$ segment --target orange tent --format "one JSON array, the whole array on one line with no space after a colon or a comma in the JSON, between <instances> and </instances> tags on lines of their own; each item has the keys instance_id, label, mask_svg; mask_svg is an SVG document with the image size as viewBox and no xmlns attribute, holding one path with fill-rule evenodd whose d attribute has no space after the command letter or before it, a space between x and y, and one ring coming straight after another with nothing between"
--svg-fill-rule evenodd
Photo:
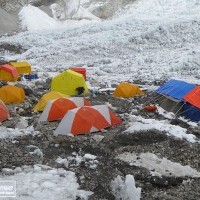
<instances>
[{"instance_id":1,"label":"orange tent","mask_svg":"<svg viewBox=\"0 0 200 200\"><path fill-rule=\"evenodd\" d=\"M200 86L196 86L196 87L184 96L183 99L194 106L200 109L200 97L199 99L200 95Z\"/></svg>"},{"instance_id":2,"label":"orange tent","mask_svg":"<svg viewBox=\"0 0 200 200\"><path fill-rule=\"evenodd\" d=\"M137 95L144 95L145 93L141 90L140 90L139 86L126 82L123 82L119 84L115 90L113 94L115 97L128 98L133 97Z\"/></svg>"},{"instance_id":3,"label":"orange tent","mask_svg":"<svg viewBox=\"0 0 200 200\"><path fill-rule=\"evenodd\" d=\"M67 111L68 111L75 108L85 106L91 106L91 103L87 101L82 97L74 97L70 98L61 98L54 100L49 100L44 110L39 119L39 122L46 121L50 121L59 120L63 118Z\"/></svg>"},{"instance_id":4,"label":"orange tent","mask_svg":"<svg viewBox=\"0 0 200 200\"><path fill-rule=\"evenodd\" d=\"M19 74L16 68L8 64L4 64L6 65L1 65L0 68L0 80L9 81L16 81L19 75Z\"/></svg>"},{"instance_id":5,"label":"orange tent","mask_svg":"<svg viewBox=\"0 0 200 200\"><path fill-rule=\"evenodd\" d=\"M0 98L5 104L18 103L24 102L25 96L25 94L24 89L14 86L8 85L1 87L0 90Z\"/></svg>"},{"instance_id":6,"label":"orange tent","mask_svg":"<svg viewBox=\"0 0 200 200\"><path fill-rule=\"evenodd\" d=\"M9 111L1 99L0 102L0 122L4 121L8 119L10 115L9 116Z\"/></svg>"},{"instance_id":7,"label":"orange tent","mask_svg":"<svg viewBox=\"0 0 200 200\"><path fill-rule=\"evenodd\" d=\"M109 109L106 105L99 105L95 106L86 106L79 108L74 109L67 112L64 117L55 131L55 135L59 135L59 134L63 135L72 134L76 135L99 131L104 128L109 127L113 125L117 125L121 123L121 119L119 118L112 112Z\"/></svg>"}]
</instances>

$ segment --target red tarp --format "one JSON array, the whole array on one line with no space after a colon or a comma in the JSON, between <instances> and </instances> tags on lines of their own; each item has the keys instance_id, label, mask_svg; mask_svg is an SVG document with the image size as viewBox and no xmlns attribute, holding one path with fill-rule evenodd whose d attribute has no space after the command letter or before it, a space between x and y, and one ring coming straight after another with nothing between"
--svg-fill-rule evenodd
<instances>
[{"instance_id":1,"label":"red tarp","mask_svg":"<svg viewBox=\"0 0 200 200\"><path fill-rule=\"evenodd\" d=\"M183 99L192 105L200 109L200 86L196 86L196 87L184 96Z\"/></svg>"}]
</instances>

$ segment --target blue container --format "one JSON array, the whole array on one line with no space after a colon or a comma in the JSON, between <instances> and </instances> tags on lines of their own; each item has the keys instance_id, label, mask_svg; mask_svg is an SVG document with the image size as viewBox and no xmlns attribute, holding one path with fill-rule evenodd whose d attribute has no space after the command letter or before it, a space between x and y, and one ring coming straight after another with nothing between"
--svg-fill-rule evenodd
<instances>
[{"instance_id":1,"label":"blue container","mask_svg":"<svg viewBox=\"0 0 200 200\"><path fill-rule=\"evenodd\" d=\"M25 74L24 77L25 79L29 80L38 79L38 74Z\"/></svg>"}]
</instances>

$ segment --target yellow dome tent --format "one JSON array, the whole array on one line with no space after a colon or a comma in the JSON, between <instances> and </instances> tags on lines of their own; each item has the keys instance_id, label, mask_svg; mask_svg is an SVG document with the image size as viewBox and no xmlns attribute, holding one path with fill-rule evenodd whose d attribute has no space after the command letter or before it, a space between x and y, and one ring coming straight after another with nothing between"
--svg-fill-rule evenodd
<instances>
[{"instance_id":1,"label":"yellow dome tent","mask_svg":"<svg viewBox=\"0 0 200 200\"><path fill-rule=\"evenodd\" d=\"M119 84L116 88L113 94L115 97L128 98L133 97L137 95L144 95L145 93L141 90L140 90L139 86L131 84L132 83L125 82L123 82Z\"/></svg>"},{"instance_id":2,"label":"yellow dome tent","mask_svg":"<svg viewBox=\"0 0 200 200\"><path fill-rule=\"evenodd\" d=\"M67 70L56 76L52 79L51 86L51 91L57 91L67 95L77 95L78 93L77 88L84 88L84 94L86 94L88 93L88 89L86 83L82 74L75 72L71 70Z\"/></svg>"},{"instance_id":3,"label":"yellow dome tent","mask_svg":"<svg viewBox=\"0 0 200 200\"><path fill-rule=\"evenodd\" d=\"M16 68L16 70L17 70L19 74L31 74L32 72L31 66L28 62L22 61L24 62L10 62L9 64Z\"/></svg>"},{"instance_id":4,"label":"yellow dome tent","mask_svg":"<svg viewBox=\"0 0 200 200\"><path fill-rule=\"evenodd\" d=\"M14 86L8 85L1 87L0 90L0 98L5 104L18 103L24 102L25 96L25 94L24 89Z\"/></svg>"},{"instance_id":5,"label":"yellow dome tent","mask_svg":"<svg viewBox=\"0 0 200 200\"><path fill-rule=\"evenodd\" d=\"M43 111L47 104L49 100L52 100L57 99L62 97L66 97L67 98L71 96L63 94L62 93L53 91L54 92L50 92L43 95L42 97L35 106L34 105L33 111Z\"/></svg>"}]
</instances>

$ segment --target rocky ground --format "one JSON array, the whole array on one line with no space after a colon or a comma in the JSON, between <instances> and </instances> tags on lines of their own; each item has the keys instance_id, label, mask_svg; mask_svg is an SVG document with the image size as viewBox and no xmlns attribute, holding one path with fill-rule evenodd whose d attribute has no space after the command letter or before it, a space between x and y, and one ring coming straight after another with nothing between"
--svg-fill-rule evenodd
<instances>
[{"instance_id":1,"label":"rocky ground","mask_svg":"<svg viewBox=\"0 0 200 200\"><path fill-rule=\"evenodd\" d=\"M42 81L37 81L34 87L28 90L26 85L19 85L25 87L27 94L25 103L9 107L12 111L10 120L3 122L2 125L11 128L16 127L21 117L27 117L28 125L33 125L36 131L39 131L36 136L26 136L10 139L0 140L0 169L7 168L14 168L20 166L27 165L42 164L57 168L62 167L67 170L74 171L77 176L82 189L95 192L89 199L94 200L106 199L111 200L115 198L111 191L110 183L117 175L126 176L128 173L134 175L137 187L142 187L142 200L149 200L161 199L170 200L181 199L188 200L196 200L200 198L200 178L156 176L153 177L147 169L135 166L131 166L125 162L115 158L116 156L124 152L132 152L137 153L150 152L175 162L181 163L183 165L188 165L200 171L200 151L199 144L192 144L186 141L169 137L158 131L140 132L133 134L124 133L128 125L128 116L132 111L136 109L138 115L148 118L165 119L157 113L147 113L140 109L138 105L143 105L152 94L146 96L128 100L124 99L114 98L110 93L106 92L95 95L91 94L86 97L94 104L104 104L109 102L112 106L116 108L115 112L123 119L122 125L110 128L102 132L73 137L63 136L54 137L53 133L59 122L54 122L47 124L38 124L37 120L41 113L33 113L31 109L41 95L49 89L50 82L49 78L46 82ZM74 157L83 156L86 154L91 154L98 157L92 163L86 159L81 161L79 165ZM71 157L71 161L66 165L55 162L58 157L65 159ZM170 123L175 123L190 128L188 124L173 119ZM30 153L37 149L39 153ZM97 165L92 169L91 165Z\"/></svg>"}]
</instances>

